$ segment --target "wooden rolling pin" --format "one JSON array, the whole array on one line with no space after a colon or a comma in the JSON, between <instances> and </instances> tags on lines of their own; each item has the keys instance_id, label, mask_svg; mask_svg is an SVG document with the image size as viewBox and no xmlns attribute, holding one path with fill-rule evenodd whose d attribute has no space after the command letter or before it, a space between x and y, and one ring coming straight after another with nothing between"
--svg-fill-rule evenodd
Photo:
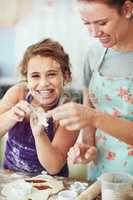
<instances>
[{"instance_id":1,"label":"wooden rolling pin","mask_svg":"<svg viewBox=\"0 0 133 200\"><path fill-rule=\"evenodd\" d=\"M101 189L100 181L99 180L97 181L88 187L88 189L87 189L83 192L77 197L76 196L75 200L94 200L97 196L99 193L100 195Z\"/></svg>"}]
</instances>

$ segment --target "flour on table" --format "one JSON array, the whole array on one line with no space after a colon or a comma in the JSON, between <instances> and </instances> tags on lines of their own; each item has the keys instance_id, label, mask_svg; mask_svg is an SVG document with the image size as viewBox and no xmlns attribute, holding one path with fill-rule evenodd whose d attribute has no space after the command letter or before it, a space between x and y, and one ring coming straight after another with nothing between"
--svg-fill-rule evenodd
<instances>
[{"instance_id":1,"label":"flour on table","mask_svg":"<svg viewBox=\"0 0 133 200\"><path fill-rule=\"evenodd\" d=\"M40 175L38 176L26 179L20 179L7 184L5 186L2 190L2 193L5 197L6 195L7 200L30 200L28 199L37 200L47 200L48 196L52 194L56 193L64 189L64 186L62 181L56 180L55 178L51 177L50 179L48 175L47 179L45 175Z\"/></svg>"}]
</instances>

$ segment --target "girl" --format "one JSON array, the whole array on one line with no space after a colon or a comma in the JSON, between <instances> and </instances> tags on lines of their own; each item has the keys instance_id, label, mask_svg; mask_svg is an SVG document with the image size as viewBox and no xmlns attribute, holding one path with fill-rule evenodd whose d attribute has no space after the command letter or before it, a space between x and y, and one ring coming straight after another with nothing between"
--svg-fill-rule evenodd
<instances>
[{"instance_id":1,"label":"girl","mask_svg":"<svg viewBox=\"0 0 133 200\"><path fill-rule=\"evenodd\" d=\"M66 163L67 153L69 149L75 142L78 135L78 131L68 131L56 123L56 125L49 115L46 127L40 123L40 117L44 116L44 112L56 107L59 103L67 101L63 94L63 88L71 79L70 64L68 55L64 51L63 47L57 42L50 39L46 39L38 43L31 45L26 51L20 65L21 74L25 77L25 81L18 84L9 89L3 98L0 103L0 135L3 136L8 132L8 137L6 145L4 164L4 168L14 170L38 174L43 170L46 169L49 174L54 175L68 176L68 168Z\"/></svg>"}]
</instances>

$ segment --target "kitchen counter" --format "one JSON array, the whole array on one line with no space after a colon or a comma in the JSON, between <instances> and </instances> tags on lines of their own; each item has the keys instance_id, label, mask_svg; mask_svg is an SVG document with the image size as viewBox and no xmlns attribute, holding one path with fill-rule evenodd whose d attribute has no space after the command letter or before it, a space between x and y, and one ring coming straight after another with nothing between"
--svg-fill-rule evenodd
<instances>
[{"instance_id":1,"label":"kitchen counter","mask_svg":"<svg viewBox=\"0 0 133 200\"><path fill-rule=\"evenodd\" d=\"M24 178L28 178L30 177L26 174L19 173L15 173L12 171L7 170L3 169L0 169L0 200L6 200L6 199L1 193L2 188L6 185L4 184L6 184L18 179L22 178L26 179ZM57 180L62 180L64 184L65 189L68 189L70 185L74 183L76 181L85 182L83 183L88 183L89 186L90 184L91 186L92 182L85 180L81 180L77 179L60 177L56 177ZM57 200L57 195L51 195L53 196L49 196L48 200ZM101 200L100 194L99 197L98 195L96 199L93 200Z\"/></svg>"}]
</instances>

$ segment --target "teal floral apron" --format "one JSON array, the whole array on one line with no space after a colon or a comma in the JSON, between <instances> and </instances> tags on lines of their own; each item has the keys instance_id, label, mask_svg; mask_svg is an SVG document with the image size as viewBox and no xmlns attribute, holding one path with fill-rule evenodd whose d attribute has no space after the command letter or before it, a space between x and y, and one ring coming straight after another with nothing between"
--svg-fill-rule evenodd
<instances>
[{"instance_id":1,"label":"teal floral apron","mask_svg":"<svg viewBox=\"0 0 133 200\"><path fill-rule=\"evenodd\" d=\"M124 118L133 121L133 77L122 77L124 78L116 77L110 77L104 76L100 74L100 69L104 60L107 49L100 62L99 66L93 72L89 87L89 91L92 93L90 99L94 107L101 111L106 112L114 116ZM92 165L92 169L89 170L89 178L95 179L103 173L106 172L125 172L129 173L133 175L133 145L129 145L106 133L98 129L97 129L95 137L96 142L96 146L98 150L98 154L97 158L94 162L94 165Z\"/></svg>"}]
</instances>

